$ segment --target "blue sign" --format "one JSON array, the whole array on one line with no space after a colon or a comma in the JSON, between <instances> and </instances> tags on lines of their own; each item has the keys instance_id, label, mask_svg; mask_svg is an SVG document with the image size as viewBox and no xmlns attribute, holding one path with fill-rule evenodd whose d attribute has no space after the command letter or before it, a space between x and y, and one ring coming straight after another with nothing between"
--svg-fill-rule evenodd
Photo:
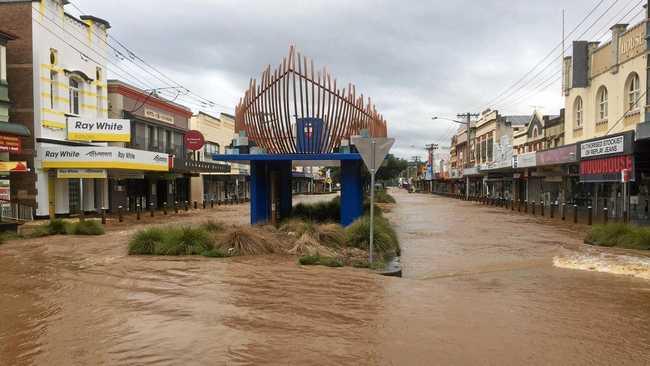
<instances>
[{"instance_id":1,"label":"blue sign","mask_svg":"<svg viewBox=\"0 0 650 366\"><path fill-rule=\"evenodd\" d=\"M299 118L297 121L297 153L304 154L310 154L321 153L326 141L326 133L323 120L318 118Z\"/></svg>"}]
</instances>

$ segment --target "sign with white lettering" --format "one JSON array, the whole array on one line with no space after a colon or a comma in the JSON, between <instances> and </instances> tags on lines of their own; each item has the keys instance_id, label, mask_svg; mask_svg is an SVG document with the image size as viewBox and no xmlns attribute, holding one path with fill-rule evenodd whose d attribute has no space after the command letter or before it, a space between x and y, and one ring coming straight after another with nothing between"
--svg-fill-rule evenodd
<instances>
[{"instance_id":1,"label":"sign with white lettering","mask_svg":"<svg viewBox=\"0 0 650 366\"><path fill-rule=\"evenodd\" d=\"M518 168L533 167L537 165L536 152L529 152L521 154L514 155L512 159L512 168Z\"/></svg>"},{"instance_id":2,"label":"sign with white lettering","mask_svg":"<svg viewBox=\"0 0 650 366\"><path fill-rule=\"evenodd\" d=\"M144 113L146 117L159 121L171 124L174 124L174 116L172 115L165 114L151 109L145 108Z\"/></svg>"},{"instance_id":3,"label":"sign with white lettering","mask_svg":"<svg viewBox=\"0 0 650 366\"><path fill-rule=\"evenodd\" d=\"M67 130L68 140L79 141L94 141L129 142L131 135L130 120L122 119L98 119L90 120L78 118L68 118L67 123Z\"/></svg>"},{"instance_id":4,"label":"sign with white lettering","mask_svg":"<svg viewBox=\"0 0 650 366\"><path fill-rule=\"evenodd\" d=\"M625 144L625 140L624 136L620 135L620 136L611 137L593 141L589 142L584 142L580 144L581 157L582 159L591 157L607 155L614 154L620 154L624 152Z\"/></svg>"},{"instance_id":5,"label":"sign with white lettering","mask_svg":"<svg viewBox=\"0 0 650 366\"><path fill-rule=\"evenodd\" d=\"M105 147L97 146L70 146L46 144L41 144L37 147L38 151L38 157L41 162L42 168L73 169L87 168L96 169L117 169L134 170L169 171L169 154L109 146Z\"/></svg>"},{"instance_id":6,"label":"sign with white lettering","mask_svg":"<svg viewBox=\"0 0 650 366\"><path fill-rule=\"evenodd\" d=\"M635 174L634 157L631 155L624 156L626 155L589 160L580 161L580 182L617 182L621 180L621 170L629 170L629 181L635 181Z\"/></svg>"},{"instance_id":7,"label":"sign with white lettering","mask_svg":"<svg viewBox=\"0 0 650 366\"><path fill-rule=\"evenodd\" d=\"M57 169L57 178L64 179L92 179L103 179L107 178L107 171L104 169Z\"/></svg>"}]
</instances>

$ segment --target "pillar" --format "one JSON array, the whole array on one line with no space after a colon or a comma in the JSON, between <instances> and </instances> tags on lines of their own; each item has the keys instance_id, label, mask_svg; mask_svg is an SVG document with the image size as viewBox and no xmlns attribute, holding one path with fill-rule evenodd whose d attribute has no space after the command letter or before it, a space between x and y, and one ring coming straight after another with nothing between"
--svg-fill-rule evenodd
<instances>
[{"instance_id":1,"label":"pillar","mask_svg":"<svg viewBox=\"0 0 650 366\"><path fill-rule=\"evenodd\" d=\"M291 215L292 205L292 161L282 161L277 163L275 167L278 171L279 183L279 215L281 219L287 218Z\"/></svg>"},{"instance_id":2,"label":"pillar","mask_svg":"<svg viewBox=\"0 0 650 366\"><path fill-rule=\"evenodd\" d=\"M251 161L250 169L251 191L250 213L252 225L259 224L263 224L269 222L271 209L270 204L270 196L268 180L268 163L261 161Z\"/></svg>"},{"instance_id":3,"label":"pillar","mask_svg":"<svg viewBox=\"0 0 650 366\"><path fill-rule=\"evenodd\" d=\"M349 161L345 160L341 162L341 207L340 209L341 223L344 227L349 225L363 214L363 198L362 189L361 166L361 161L357 160L351 160Z\"/></svg>"}]
</instances>

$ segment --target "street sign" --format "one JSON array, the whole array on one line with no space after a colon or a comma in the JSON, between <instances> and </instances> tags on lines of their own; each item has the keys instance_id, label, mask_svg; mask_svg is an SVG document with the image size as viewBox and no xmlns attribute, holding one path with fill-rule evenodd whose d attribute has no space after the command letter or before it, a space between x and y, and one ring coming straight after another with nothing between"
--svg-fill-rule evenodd
<instances>
[{"instance_id":1,"label":"street sign","mask_svg":"<svg viewBox=\"0 0 650 366\"><path fill-rule=\"evenodd\" d=\"M186 148L190 150L197 151L204 147L205 141L203 134L199 131L195 130L191 130L187 131L184 137L185 143Z\"/></svg>"},{"instance_id":2,"label":"street sign","mask_svg":"<svg viewBox=\"0 0 650 366\"><path fill-rule=\"evenodd\" d=\"M359 152L366 166L371 174L371 185L370 189L371 193L370 202L370 227L369 250L369 264L372 265L373 261L374 227L374 201L375 179L375 175L377 171L382 164L386 156L395 142L395 138L372 138L352 137L351 141L355 146Z\"/></svg>"},{"instance_id":3,"label":"street sign","mask_svg":"<svg viewBox=\"0 0 650 366\"><path fill-rule=\"evenodd\" d=\"M621 181L622 183L626 183L630 181L631 179L631 169L622 169L621 172Z\"/></svg>"},{"instance_id":4,"label":"street sign","mask_svg":"<svg viewBox=\"0 0 650 366\"><path fill-rule=\"evenodd\" d=\"M352 141L361 155L366 166L371 173L377 171L383 162L386 156L395 142L395 138L370 138L352 137Z\"/></svg>"}]
</instances>

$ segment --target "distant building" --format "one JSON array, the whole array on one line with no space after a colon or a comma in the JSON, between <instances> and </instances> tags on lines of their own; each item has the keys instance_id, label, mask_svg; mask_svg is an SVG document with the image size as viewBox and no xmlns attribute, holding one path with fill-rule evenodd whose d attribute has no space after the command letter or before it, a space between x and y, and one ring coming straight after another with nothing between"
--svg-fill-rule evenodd
<instances>
[{"instance_id":1,"label":"distant building","mask_svg":"<svg viewBox=\"0 0 650 366\"><path fill-rule=\"evenodd\" d=\"M206 172L192 178L191 182L192 190L192 200L221 201L237 198L248 198L249 192L249 184L247 180L249 173L248 165L236 163L228 163L230 172ZM191 129L200 131L204 136L206 142L203 150L195 153L194 159L207 162L213 162L212 158L214 154L223 154L231 144L235 134L234 116L222 112L218 117L203 112L199 112L191 117L190 124Z\"/></svg>"}]
</instances>

